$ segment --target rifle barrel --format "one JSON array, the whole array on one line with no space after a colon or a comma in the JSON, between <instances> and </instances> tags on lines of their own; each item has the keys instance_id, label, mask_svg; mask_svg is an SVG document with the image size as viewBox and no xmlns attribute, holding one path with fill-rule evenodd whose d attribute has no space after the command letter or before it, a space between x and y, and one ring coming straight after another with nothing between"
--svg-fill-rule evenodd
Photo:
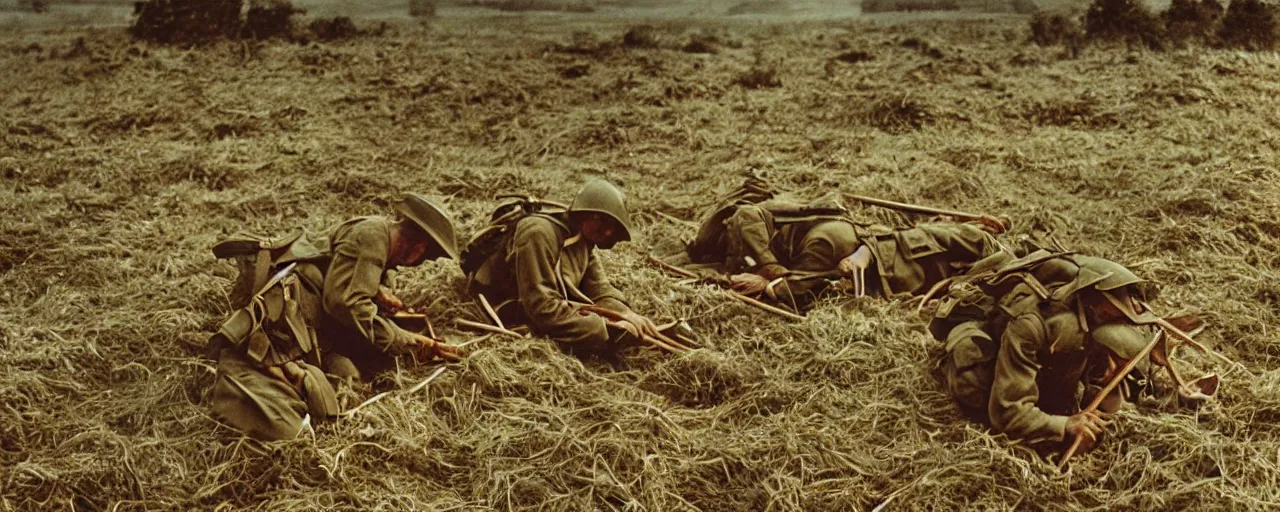
<instances>
[{"instance_id":1,"label":"rifle barrel","mask_svg":"<svg viewBox=\"0 0 1280 512\"><path fill-rule=\"evenodd\" d=\"M845 193L845 197L849 198L862 203L913 213L936 215L944 215L953 217L964 220L977 220L982 218L982 215L965 212L899 202L854 194Z\"/></svg>"}]
</instances>

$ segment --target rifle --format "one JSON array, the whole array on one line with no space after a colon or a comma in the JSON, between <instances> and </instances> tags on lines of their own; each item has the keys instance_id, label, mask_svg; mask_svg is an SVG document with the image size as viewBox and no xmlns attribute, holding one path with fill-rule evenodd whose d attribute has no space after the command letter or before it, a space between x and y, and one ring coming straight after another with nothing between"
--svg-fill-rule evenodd
<instances>
[{"instance_id":1,"label":"rifle","mask_svg":"<svg viewBox=\"0 0 1280 512\"><path fill-rule=\"evenodd\" d=\"M763 310L792 320L803 321L806 317L775 307L732 290L722 290L730 297L742 303L756 307ZM651 254L648 257L648 261L652 264L671 273L688 278L702 280L700 276L686 270L667 263L656 257Z\"/></svg>"},{"instance_id":2,"label":"rifle","mask_svg":"<svg viewBox=\"0 0 1280 512\"><path fill-rule=\"evenodd\" d=\"M1009 219L954 210L945 209L899 202L848 193L844 193L843 196L854 201L910 213L949 216L964 221L975 221L987 224L995 220L999 225L1000 231L1004 231L1011 227L1011 223Z\"/></svg>"},{"instance_id":3,"label":"rifle","mask_svg":"<svg viewBox=\"0 0 1280 512\"><path fill-rule=\"evenodd\" d=\"M693 350L679 341L659 332L656 337L641 333L639 337L642 342L657 348L676 354L687 352ZM616 312L597 306L588 304L579 306L578 311L582 314L595 314L601 317L615 322L625 320L621 315Z\"/></svg>"},{"instance_id":4,"label":"rifle","mask_svg":"<svg viewBox=\"0 0 1280 512\"><path fill-rule=\"evenodd\" d=\"M1094 398L1091 402L1081 413L1092 412L1096 411L1103 401L1143 359L1147 357L1156 346L1165 336L1165 332L1160 329L1136 356L1130 360ZM1082 444L1083 437L1078 435L1064 454L1057 468L1061 470Z\"/></svg>"}]
</instances>

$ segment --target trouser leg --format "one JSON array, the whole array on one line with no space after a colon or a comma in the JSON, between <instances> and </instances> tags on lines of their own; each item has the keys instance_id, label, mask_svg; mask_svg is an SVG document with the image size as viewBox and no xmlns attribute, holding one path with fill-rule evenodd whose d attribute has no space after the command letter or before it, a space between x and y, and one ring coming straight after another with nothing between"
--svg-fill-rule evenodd
<instances>
[{"instance_id":1,"label":"trouser leg","mask_svg":"<svg viewBox=\"0 0 1280 512\"><path fill-rule=\"evenodd\" d=\"M212 415L220 421L254 438L270 441L296 438L302 427L303 418L307 413L307 405L293 387L276 377L262 371L255 365L232 349L225 349L220 356L216 379L211 394Z\"/></svg>"},{"instance_id":2,"label":"trouser leg","mask_svg":"<svg viewBox=\"0 0 1280 512\"><path fill-rule=\"evenodd\" d=\"M940 368L947 391L961 406L971 411L985 411L988 405L994 374L994 365L996 354L996 345L982 329L980 321L971 321L958 324L947 336L947 352L940 364Z\"/></svg>"}]
</instances>

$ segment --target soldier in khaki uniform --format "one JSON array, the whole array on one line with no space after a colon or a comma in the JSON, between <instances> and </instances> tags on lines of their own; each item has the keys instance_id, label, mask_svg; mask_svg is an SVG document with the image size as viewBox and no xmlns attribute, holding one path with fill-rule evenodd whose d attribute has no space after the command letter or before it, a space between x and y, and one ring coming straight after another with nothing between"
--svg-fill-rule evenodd
<instances>
[{"instance_id":1,"label":"soldier in khaki uniform","mask_svg":"<svg viewBox=\"0 0 1280 512\"><path fill-rule=\"evenodd\" d=\"M839 204L821 201L803 204L778 199L761 177L750 176L741 190L728 197L703 223L694 242L687 247L688 258L695 264L711 264L729 275L724 283L744 294L766 293L772 299L801 306L810 302L836 277L851 278L857 295L874 295L890 298L922 294L939 281L962 271L970 264L1000 250L992 234L998 224L925 223L907 230L862 227L843 216Z\"/></svg>"},{"instance_id":2,"label":"soldier in khaki uniform","mask_svg":"<svg viewBox=\"0 0 1280 512\"><path fill-rule=\"evenodd\" d=\"M929 330L947 345L940 367L947 390L965 410L987 419L995 431L1033 442L1061 442L1083 437L1082 447L1090 449L1108 423L1104 413L1116 411L1123 400L1122 388L1105 398L1100 412L1081 412L1077 395L1083 387L1085 400L1091 400L1116 371L1142 351L1155 334L1154 328L1133 322L1151 314L1136 300L1138 277L1123 266L1104 259L1067 253L1054 254L1040 251L1016 260L1003 254L976 264L972 273L986 276L980 280L958 283L943 300ZM1140 371L1149 369L1146 360L1138 366Z\"/></svg>"},{"instance_id":3,"label":"soldier in khaki uniform","mask_svg":"<svg viewBox=\"0 0 1280 512\"><path fill-rule=\"evenodd\" d=\"M468 271L468 293L478 299L482 294L506 324L530 325L534 332L552 338L573 353L610 355L619 342L636 338L641 334L652 335L658 331L652 321L632 311L616 288L612 286L594 252L595 248L608 249L631 238L631 221L621 191L603 179L586 183L566 211L544 211L530 214L514 222L495 250L482 256L476 268ZM585 303L615 312L622 320L612 320L578 310Z\"/></svg>"},{"instance_id":4,"label":"soldier in khaki uniform","mask_svg":"<svg viewBox=\"0 0 1280 512\"><path fill-rule=\"evenodd\" d=\"M410 194L397 207L399 218L365 217L348 220L314 243L296 235L277 245L239 238L215 245L215 254L224 257L247 249L263 251L256 258L267 258L279 271L265 283L255 283L260 292L253 295L247 306L236 312L210 340L210 348L218 360L218 374L210 397L215 418L253 437L265 440L292 439L298 434L308 413L318 423L339 413L333 388L325 374L357 379L361 372L352 361L379 355L389 357L407 354L422 362L435 357L455 362L461 355L457 349L420 334L404 330L379 313L380 302L385 314L403 306L383 284L387 270L400 266L416 266L430 259L458 257L452 220L440 206L420 195Z\"/></svg>"}]
</instances>

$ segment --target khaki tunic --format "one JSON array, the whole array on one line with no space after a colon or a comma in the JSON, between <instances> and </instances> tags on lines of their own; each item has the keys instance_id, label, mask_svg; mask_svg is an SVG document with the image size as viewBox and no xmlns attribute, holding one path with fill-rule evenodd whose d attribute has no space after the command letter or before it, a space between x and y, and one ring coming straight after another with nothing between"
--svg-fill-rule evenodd
<instances>
[{"instance_id":1,"label":"khaki tunic","mask_svg":"<svg viewBox=\"0 0 1280 512\"><path fill-rule=\"evenodd\" d=\"M316 342L313 352L300 355L288 348L295 342L284 333L271 331L273 351L261 363L248 357L243 347L226 347L218 355L218 373L211 394L211 407L216 418L250 436L265 440L293 439L300 430L309 406L297 389L269 373L267 367L287 360L308 367L301 359L316 362L326 372L341 377L359 377L359 372L343 354L366 352L390 355L404 354L413 345L412 335L378 314L373 299L385 277L393 221L378 216L351 219L335 228L328 239L319 241L318 245L329 248L329 258L299 264L295 272L305 284L294 292L300 315L314 331ZM318 423L326 418L311 418Z\"/></svg>"},{"instance_id":2,"label":"khaki tunic","mask_svg":"<svg viewBox=\"0 0 1280 512\"><path fill-rule=\"evenodd\" d=\"M998 308L990 311L988 319L960 322L947 335L946 354L939 365L947 390L962 406L971 411L982 411L995 431L1003 433L1012 438L1033 441L1056 442L1064 440L1066 419L1079 411L1078 392L1082 385L1088 385L1089 352L1085 349L1088 332L1075 310L1075 298L1064 302L1038 300L1026 285L1020 284L1003 297ZM988 332L998 333L999 339L994 341Z\"/></svg>"},{"instance_id":3,"label":"khaki tunic","mask_svg":"<svg viewBox=\"0 0 1280 512\"><path fill-rule=\"evenodd\" d=\"M742 205L724 221L723 241L726 272L753 271L769 279L786 276L793 295L816 294L829 283L823 277L835 277L840 261L851 254L861 245L867 245L873 253L875 265L868 274L868 290L890 298L922 294L939 281L963 271L972 263L998 251L1000 246L989 233L971 224L941 223L925 223L911 229L870 233L844 218L823 217L801 220L775 218L767 205ZM689 254L692 261L707 261L710 255Z\"/></svg>"},{"instance_id":4,"label":"khaki tunic","mask_svg":"<svg viewBox=\"0 0 1280 512\"><path fill-rule=\"evenodd\" d=\"M327 328L340 336L341 342L348 349L363 350L371 346L381 352L393 355L408 353L414 343L412 334L399 327L390 320L377 315L377 307L373 300L385 278L390 251L391 237L394 221L381 217L363 217L350 220L335 228L329 238L331 260L325 274L322 298Z\"/></svg>"},{"instance_id":5,"label":"khaki tunic","mask_svg":"<svg viewBox=\"0 0 1280 512\"><path fill-rule=\"evenodd\" d=\"M1087 360L1084 348L1085 333L1080 327L1076 315L1066 312L1044 319L1036 311L1019 316L1010 322L1003 335L995 362L988 413L993 428L1014 438L1036 441L1062 441L1068 416L1079 411L1076 394L1083 377Z\"/></svg>"},{"instance_id":6,"label":"khaki tunic","mask_svg":"<svg viewBox=\"0 0 1280 512\"><path fill-rule=\"evenodd\" d=\"M603 318L595 315L581 315L573 303L591 303L617 311L628 311L619 291L610 284L589 242L579 237L575 240L562 215L535 214L518 221L504 249L493 255L475 272L469 276L468 293L474 297L482 293L498 310L505 322L526 323L538 334L569 344L603 344L611 338Z\"/></svg>"}]
</instances>

